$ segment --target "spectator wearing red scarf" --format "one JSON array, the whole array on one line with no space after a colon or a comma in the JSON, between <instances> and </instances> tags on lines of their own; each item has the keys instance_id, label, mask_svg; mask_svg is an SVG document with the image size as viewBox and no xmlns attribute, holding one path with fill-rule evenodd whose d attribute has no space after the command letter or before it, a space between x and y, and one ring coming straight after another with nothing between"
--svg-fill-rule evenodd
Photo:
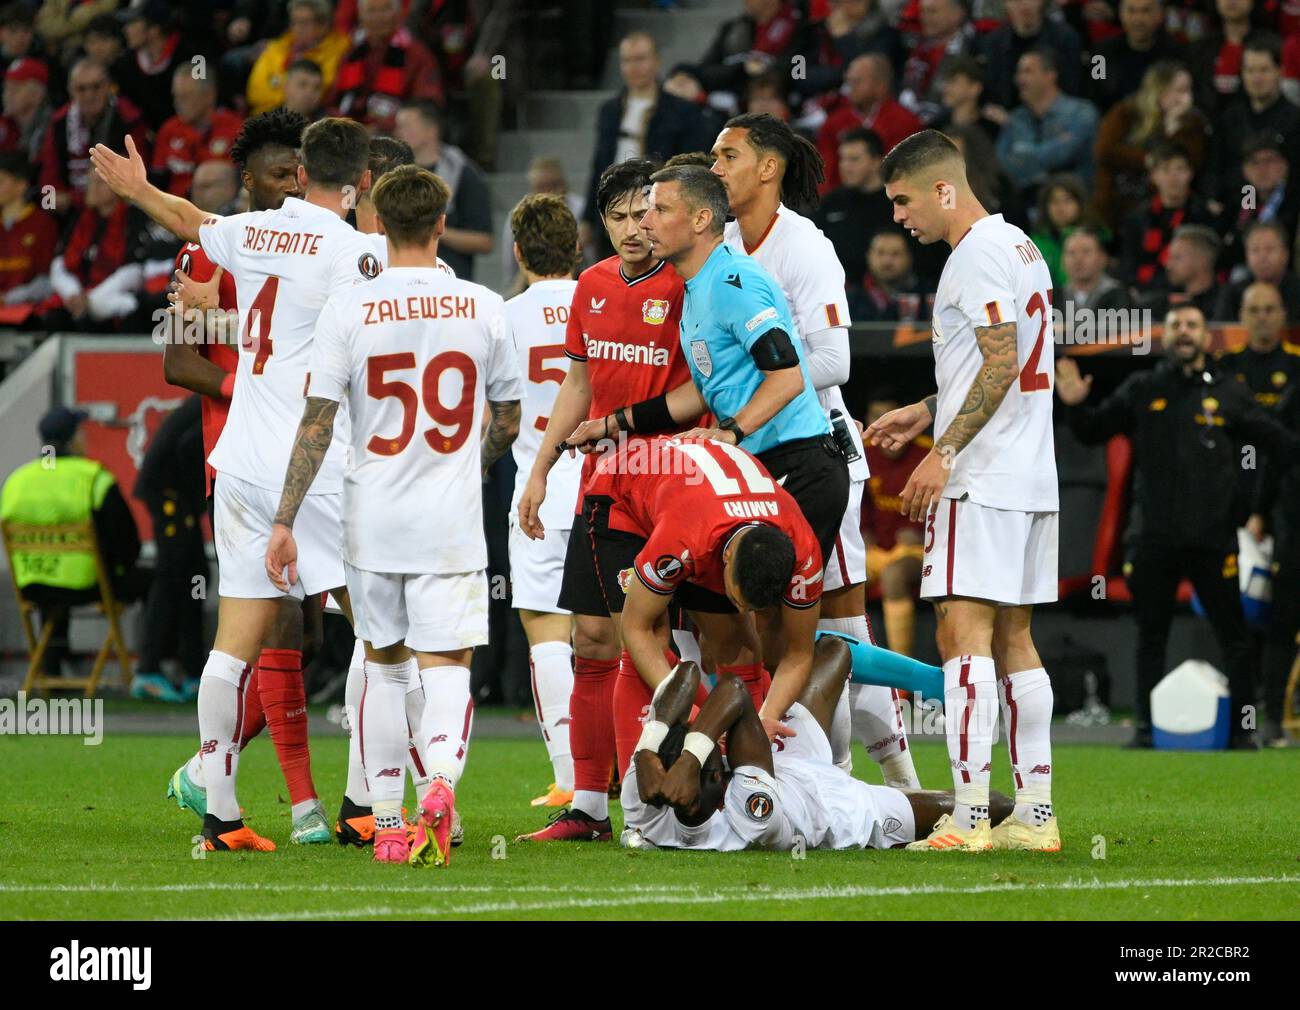
<instances>
[{"instance_id":1,"label":"spectator wearing red scarf","mask_svg":"<svg viewBox=\"0 0 1300 1010\"><path fill-rule=\"evenodd\" d=\"M142 285L145 232L143 216L117 197L97 175L91 173L84 205L58 254L52 262L50 278L54 293L42 306L40 313L47 330L69 329L107 331L114 329L116 322L135 310Z\"/></svg>"},{"instance_id":2,"label":"spectator wearing red scarf","mask_svg":"<svg viewBox=\"0 0 1300 1010\"><path fill-rule=\"evenodd\" d=\"M442 103L443 93L438 65L430 51L399 23L401 8L400 0L359 0L360 29L353 47L341 64L336 82L332 104L338 114L358 120L377 133L392 133L396 114L403 102L415 99L430 99Z\"/></svg>"},{"instance_id":3,"label":"spectator wearing red scarf","mask_svg":"<svg viewBox=\"0 0 1300 1010\"><path fill-rule=\"evenodd\" d=\"M1118 279L1143 291L1166 285L1165 266L1173 233L1185 224L1216 225L1216 220L1200 198L1192 193L1193 168L1188 153L1177 145L1163 144L1152 152L1149 173L1154 194L1146 205L1129 215L1121 225Z\"/></svg>"},{"instance_id":4,"label":"spectator wearing red scarf","mask_svg":"<svg viewBox=\"0 0 1300 1010\"><path fill-rule=\"evenodd\" d=\"M789 74L791 67L791 57L806 50L806 28L798 8L785 0L743 0L743 14L723 23L697 67L703 86L710 91L724 91L739 96L745 93L749 81L770 68Z\"/></svg>"},{"instance_id":5,"label":"spectator wearing red scarf","mask_svg":"<svg viewBox=\"0 0 1300 1010\"><path fill-rule=\"evenodd\" d=\"M151 0L142 7L128 8L117 15L123 24L129 52L113 67L113 74L121 93L137 107L151 130L155 131L173 114L170 82L177 67L181 65L216 76L217 67L200 66L191 62L192 50L183 41L180 33L172 28L173 13L168 4L159 0Z\"/></svg>"},{"instance_id":6,"label":"spectator wearing red scarf","mask_svg":"<svg viewBox=\"0 0 1300 1010\"><path fill-rule=\"evenodd\" d=\"M152 166L156 184L175 195L188 195L195 168L204 161L227 158L242 125L242 120L236 113L216 107L217 93L216 82L209 78L194 78L188 66L180 66L174 73L171 87L176 114L164 122L157 135Z\"/></svg>"}]
</instances>

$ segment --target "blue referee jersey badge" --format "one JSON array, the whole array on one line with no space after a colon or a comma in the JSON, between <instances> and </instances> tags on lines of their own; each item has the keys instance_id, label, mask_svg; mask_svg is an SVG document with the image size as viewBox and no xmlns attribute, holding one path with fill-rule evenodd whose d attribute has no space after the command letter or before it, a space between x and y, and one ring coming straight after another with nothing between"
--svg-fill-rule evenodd
<instances>
[{"instance_id":1,"label":"blue referee jersey badge","mask_svg":"<svg viewBox=\"0 0 1300 1010\"><path fill-rule=\"evenodd\" d=\"M713 364L706 341L702 340L693 340L691 344L691 353L692 359L697 368L705 378L710 378L713 370Z\"/></svg>"}]
</instances>

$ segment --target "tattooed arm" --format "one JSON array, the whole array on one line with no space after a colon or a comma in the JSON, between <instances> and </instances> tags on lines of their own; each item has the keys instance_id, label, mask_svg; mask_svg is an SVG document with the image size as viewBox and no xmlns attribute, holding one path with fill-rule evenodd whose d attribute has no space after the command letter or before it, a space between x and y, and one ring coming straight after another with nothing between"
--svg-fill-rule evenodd
<instances>
[{"instance_id":1,"label":"tattooed arm","mask_svg":"<svg viewBox=\"0 0 1300 1010\"><path fill-rule=\"evenodd\" d=\"M1016 323L1006 323L993 326L975 328L976 339L984 361L956 416L912 474L900 498L900 511L914 521L920 521L941 496L955 457L985 426L1005 397L1018 372Z\"/></svg>"},{"instance_id":2,"label":"tattooed arm","mask_svg":"<svg viewBox=\"0 0 1300 1010\"><path fill-rule=\"evenodd\" d=\"M308 396L286 473L284 487L274 523L292 528L297 513L322 464L332 438L333 424L339 404L333 400Z\"/></svg>"},{"instance_id":3,"label":"tattooed arm","mask_svg":"<svg viewBox=\"0 0 1300 1010\"><path fill-rule=\"evenodd\" d=\"M935 443L936 450L953 458L975 437L993 415L1009 390L1018 372L1017 339L1017 325L1013 321L993 326L975 328L976 340L984 361L955 418Z\"/></svg>"},{"instance_id":4,"label":"tattooed arm","mask_svg":"<svg viewBox=\"0 0 1300 1010\"><path fill-rule=\"evenodd\" d=\"M520 401L489 401L490 421L481 443L481 464L484 478L493 464L507 451L518 435L520 423L521 411Z\"/></svg>"}]
</instances>

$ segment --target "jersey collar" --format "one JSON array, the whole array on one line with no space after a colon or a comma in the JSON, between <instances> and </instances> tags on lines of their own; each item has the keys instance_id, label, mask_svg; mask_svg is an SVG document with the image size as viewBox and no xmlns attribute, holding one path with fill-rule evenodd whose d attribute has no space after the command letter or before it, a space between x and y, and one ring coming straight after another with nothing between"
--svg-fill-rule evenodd
<instances>
[{"instance_id":1,"label":"jersey collar","mask_svg":"<svg viewBox=\"0 0 1300 1010\"><path fill-rule=\"evenodd\" d=\"M664 268L666 261L660 260L656 266L642 275L634 279L630 279L623 273L623 265L621 261L618 266L618 274L625 284L629 288L654 276Z\"/></svg>"},{"instance_id":2,"label":"jersey collar","mask_svg":"<svg viewBox=\"0 0 1300 1010\"><path fill-rule=\"evenodd\" d=\"M694 277L684 282L685 288L689 290L699 283L701 279L709 277L718 266L722 256L734 256L734 249L724 240L716 246Z\"/></svg>"},{"instance_id":3,"label":"jersey collar","mask_svg":"<svg viewBox=\"0 0 1300 1010\"><path fill-rule=\"evenodd\" d=\"M747 254L752 255L758 251L770 234L775 226L781 214L785 209L783 204L779 203L770 220L755 244L751 247L745 242L742 235L742 243Z\"/></svg>"}]
</instances>

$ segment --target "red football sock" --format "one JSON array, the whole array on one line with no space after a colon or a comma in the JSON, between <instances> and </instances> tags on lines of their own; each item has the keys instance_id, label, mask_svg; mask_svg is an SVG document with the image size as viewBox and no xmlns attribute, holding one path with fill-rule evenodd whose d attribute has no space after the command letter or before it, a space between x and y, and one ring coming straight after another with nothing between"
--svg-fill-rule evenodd
<instances>
[{"instance_id":1,"label":"red football sock","mask_svg":"<svg viewBox=\"0 0 1300 1010\"><path fill-rule=\"evenodd\" d=\"M244 696L244 711L241 727L240 750L244 749L250 741L261 733L266 726L266 718L258 687L259 681L257 667L254 666L245 687Z\"/></svg>"},{"instance_id":2,"label":"red football sock","mask_svg":"<svg viewBox=\"0 0 1300 1010\"><path fill-rule=\"evenodd\" d=\"M291 804L309 801L318 797L311 777L306 700L300 651L285 649L264 649L258 659L259 692L279 761L290 795Z\"/></svg>"},{"instance_id":3,"label":"red football sock","mask_svg":"<svg viewBox=\"0 0 1300 1010\"><path fill-rule=\"evenodd\" d=\"M740 678L750 693L756 710L761 708L771 682L770 676L760 662L751 664L717 665L717 673L720 678L728 673Z\"/></svg>"},{"instance_id":4,"label":"red football sock","mask_svg":"<svg viewBox=\"0 0 1300 1010\"><path fill-rule=\"evenodd\" d=\"M652 691L642 679L634 666L628 653L623 651L613 697L614 724L617 759L620 778L624 775L644 727L644 719L652 697Z\"/></svg>"},{"instance_id":5,"label":"red football sock","mask_svg":"<svg viewBox=\"0 0 1300 1010\"><path fill-rule=\"evenodd\" d=\"M576 657L570 707L570 743L574 766L574 791L604 792L609 788L611 762L615 756L615 739L613 713L613 700L619 665L618 658L606 660Z\"/></svg>"}]
</instances>

